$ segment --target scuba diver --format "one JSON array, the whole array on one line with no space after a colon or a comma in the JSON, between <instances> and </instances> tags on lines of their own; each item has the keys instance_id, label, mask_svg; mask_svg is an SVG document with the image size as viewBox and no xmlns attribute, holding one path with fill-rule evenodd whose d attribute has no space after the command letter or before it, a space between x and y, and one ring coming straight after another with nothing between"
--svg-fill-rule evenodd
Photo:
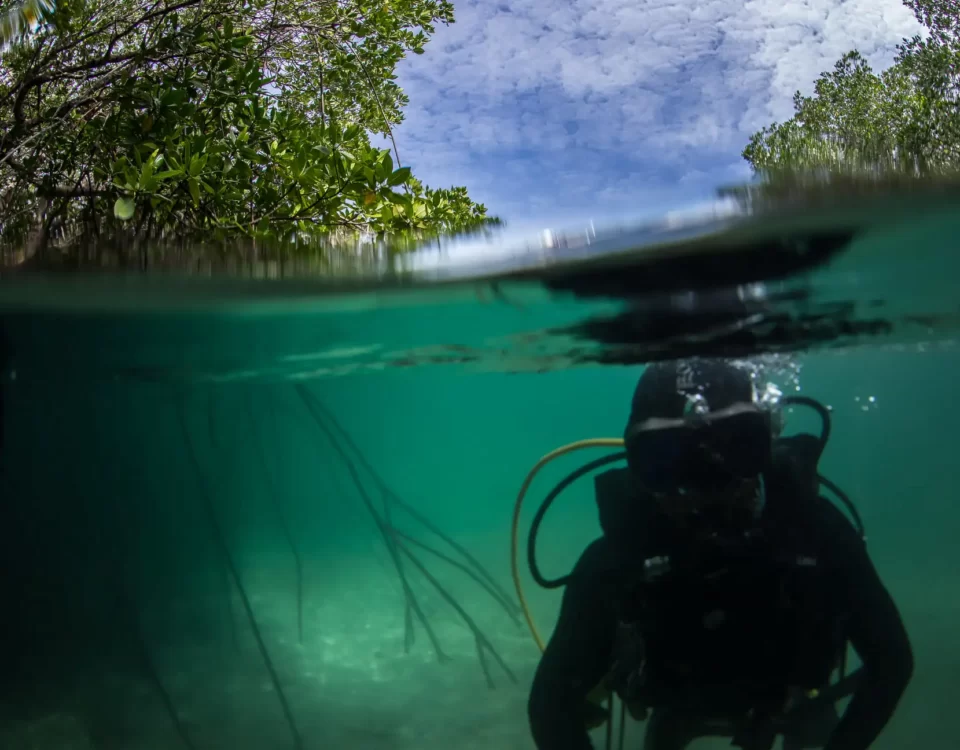
<instances>
[{"instance_id":1,"label":"scuba diver","mask_svg":"<svg viewBox=\"0 0 960 750\"><path fill-rule=\"evenodd\" d=\"M537 669L527 704L531 731L538 750L591 750L588 729L610 719L594 696L617 694L632 718L646 720L644 750L681 750L700 737L726 737L743 750L769 750L781 735L784 749L867 750L884 729L913 674L913 651L897 608L870 560L861 531L819 491L824 484L842 498L860 524L855 509L836 486L818 474L817 464L829 434L829 412L817 402L797 396L781 400L815 407L824 422L823 434L781 437L780 411L761 402L750 373L720 360L694 359L648 365L638 380L623 441L627 466L596 475L594 483L603 534L585 549L571 574L551 583L538 574L530 540L530 566L541 585L565 586L559 617ZM858 671L845 675L848 643L862 661ZM834 702L853 696L841 718Z\"/></svg>"}]
</instances>

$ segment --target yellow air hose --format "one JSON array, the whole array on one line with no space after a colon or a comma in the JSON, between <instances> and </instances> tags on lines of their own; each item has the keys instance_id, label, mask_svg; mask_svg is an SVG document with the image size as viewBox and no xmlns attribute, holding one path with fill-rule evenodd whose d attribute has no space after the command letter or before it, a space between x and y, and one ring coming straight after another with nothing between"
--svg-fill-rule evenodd
<instances>
[{"instance_id":1,"label":"yellow air hose","mask_svg":"<svg viewBox=\"0 0 960 750\"><path fill-rule=\"evenodd\" d=\"M534 640L541 651L545 650L545 644L537 629L524 594L520 575L518 558L520 514L524 498L533 480L542 468L555 459L568 453L585 448L623 448L625 442L619 438L596 438L578 441L562 446L543 456L528 473L517 496L514 508L511 531L511 568L514 584L523 613Z\"/></svg>"},{"instance_id":2,"label":"yellow air hose","mask_svg":"<svg viewBox=\"0 0 960 750\"><path fill-rule=\"evenodd\" d=\"M624 448L624 441L619 438L594 438L574 442L560 447L542 457L527 474L516 499L511 528L511 568L513 580L522 611L534 640L542 653L545 648L545 644L538 631L523 590L520 576L518 556L519 540L519 523L523 501L533 480L542 468L555 459L568 453L587 448ZM599 707L610 694L604 680L592 690L588 696L588 701ZM588 728L594 729L605 723L606 719L598 717L588 723Z\"/></svg>"}]
</instances>

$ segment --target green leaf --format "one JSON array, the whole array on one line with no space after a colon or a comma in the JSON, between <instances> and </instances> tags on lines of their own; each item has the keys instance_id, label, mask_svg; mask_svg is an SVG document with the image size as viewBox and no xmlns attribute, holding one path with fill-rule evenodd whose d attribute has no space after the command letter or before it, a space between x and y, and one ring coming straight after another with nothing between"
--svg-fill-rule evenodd
<instances>
[{"instance_id":1,"label":"green leaf","mask_svg":"<svg viewBox=\"0 0 960 750\"><path fill-rule=\"evenodd\" d=\"M139 181L139 177L135 170L127 166L124 170L124 177L126 181L125 187L129 190L135 190Z\"/></svg>"},{"instance_id":2,"label":"green leaf","mask_svg":"<svg viewBox=\"0 0 960 750\"><path fill-rule=\"evenodd\" d=\"M198 205L200 200L199 185L198 180L194 177L190 177L188 181L188 185L190 193L193 199L194 205Z\"/></svg>"},{"instance_id":3,"label":"green leaf","mask_svg":"<svg viewBox=\"0 0 960 750\"><path fill-rule=\"evenodd\" d=\"M387 182L391 186L396 186L405 183L410 179L411 173L411 169L408 167L401 167L392 173L389 177Z\"/></svg>"},{"instance_id":4,"label":"green leaf","mask_svg":"<svg viewBox=\"0 0 960 750\"><path fill-rule=\"evenodd\" d=\"M139 180L139 188L143 190L147 189L147 185L154 181L153 178L155 166L155 162L152 158L144 162Z\"/></svg>"},{"instance_id":5,"label":"green leaf","mask_svg":"<svg viewBox=\"0 0 960 750\"><path fill-rule=\"evenodd\" d=\"M114 205L114 216L122 221L127 221L131 219L134 214L135 206L133 199L126 197L122 197L117 199Z\"/></svg>"},{"instance_id":6,"label":"green leaf","mask_svg":"<svg viewBox=\"0 0 960 750\"><path fill-rule=\"evenodd\" d=\"M165 161L172 167L172 169L182 173L183 169L181 165L174 156L168 153L165 157Z\"/></svg>"},{"instance_id":7,"label":"green leaf","mask_svg":"<svg viewBox=\"0 0 960 750\"><path fill-rule=\"evenodd\" d=\"M166 107L173 106L180 104L187 98L187 93L184 89L178 88L166 90L160 100L161 105Z\"/></svg>"},{"instance_id":8,"label":"green leaf","mask_svg":"<svg viewBox=\"0 0 960 750\"><path fill-rule=\"evenodd\" d=\"M190 163L189 173L191 177L196 177L201 174L208 160L209 154L205 153L203 154L195 154Z\"/></svg>"},{"instance_id":9,"label":"green leaf","mask_svg":"<svg viewBox=\"0 0 960 750\"><path fill-rule=\"evenodd\" d=\"M393 161L389 151L385 151L380 165L377 170L378 178L382 180L392 174L394 170L393 165Z\"/></svg>"}]
</instances>

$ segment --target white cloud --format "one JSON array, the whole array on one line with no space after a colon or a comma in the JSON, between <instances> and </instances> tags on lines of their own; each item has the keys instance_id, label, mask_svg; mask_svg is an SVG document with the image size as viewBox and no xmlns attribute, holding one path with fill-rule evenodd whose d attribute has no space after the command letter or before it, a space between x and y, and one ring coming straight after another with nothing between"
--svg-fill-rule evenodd
<instances>
[{"instance_id":1,"label":"white cloud","mask_svg":"<svg viewBox=\"0 0 960 750\"><path fill-rule=\"evenodd\" d=\"M467 184L474 196L508 218L627 212L639 206L664 208L686 197L704 197L715 184L746 176L739 153L751 133L765 124L790 117L794 90L809 92L816 77L849 49L858 48L875 66L884 67L893 59L895 43L920 29L908 8L895 0L504 0L455 0L457 24L439 28L425 55L413 57L401 67L400 80L412 99L404 123L397 132L401 155L429 185Z\"/></svg>"}]
</instances>

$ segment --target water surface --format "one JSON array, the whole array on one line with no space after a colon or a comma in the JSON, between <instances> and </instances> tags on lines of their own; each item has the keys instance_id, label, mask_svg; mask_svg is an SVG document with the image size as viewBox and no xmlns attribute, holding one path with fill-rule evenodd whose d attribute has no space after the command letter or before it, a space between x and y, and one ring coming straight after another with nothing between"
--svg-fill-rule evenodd
<instances>
[{"instance_id":1,"label":"water surface","mask_svg":"<svg viewBox=\"0 0 960 750\"><path fill-rule=\"evenodd\" d=\"M267 257L231 274L11 273L0 284L5 352L2 499L2 746L22 748L423 748L531 748L524 703L539 651L520 614L510 575L510 520L517 491L533 462L562 443L621 434L634 384L644 362L694 354L751 358L783 392L813 395L832 408L834 431L821 468L851 495L865 521L875 562L904 612L917 655L917 677L877 748L951 747L960 655L954 635L960 623L955 502L958 232L960 217L954 193L885 192L761 215L652 226L499 254L495 263L471 267L435 265L412 272L399 262L325 279L292 262L279 280ZM588 480L566 492L545 521L537 549L549 576L567 571L599 529ZM537 478L521 518L525 534L537 504L553 483L596 451L558 460ZM560 593L539 591L523 568L523 588L540 631L549 635ZM789 430L816 428L808 413L790 413ZM636 747L642 726L626 730Z\"/></svg>"}]
</instances>

